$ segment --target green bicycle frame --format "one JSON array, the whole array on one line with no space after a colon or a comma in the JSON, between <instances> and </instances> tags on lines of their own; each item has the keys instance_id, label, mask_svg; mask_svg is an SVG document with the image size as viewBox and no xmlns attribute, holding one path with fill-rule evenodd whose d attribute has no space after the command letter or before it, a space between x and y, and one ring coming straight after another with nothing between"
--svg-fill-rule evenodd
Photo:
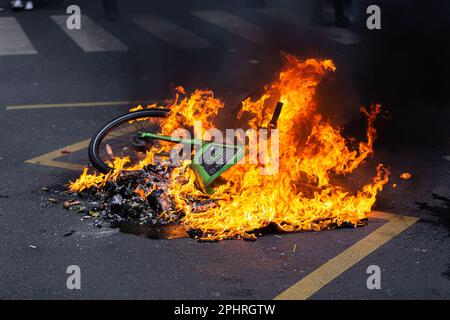
<instances>
[{"instance_id":1,"label":"green bicycle frame","mask_svg":"<svg viewBox=\"0 0 450 320\"><path fill-rule=\"evenodd\" d=\"M190 165L194 172L201 187L208 193L213 193L212 183L220 176L245 156L245 145L234 145L224 144L198 139L187 139L150 133L142 132L138 134L139 138L148 138L170 142L174 143L194 146L199 148L195 154Z\"/></svg>"}]
</instances>

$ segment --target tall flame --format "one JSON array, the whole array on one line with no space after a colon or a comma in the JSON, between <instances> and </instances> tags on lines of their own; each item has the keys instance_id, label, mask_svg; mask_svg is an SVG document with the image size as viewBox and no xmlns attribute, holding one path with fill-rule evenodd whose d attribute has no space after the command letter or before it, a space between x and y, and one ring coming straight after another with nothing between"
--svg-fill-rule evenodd
<instances>
[{"instance_id":1,"label":"tall flame","mask_svg":"<svg viewBox=\"0 0 450 320\"><path fill-rule=\"evenodd\" d=\"M318 113L314 99L318 85L325 75L336 70L332 60L309 59L302 61L291 55L286 55L286 64L276 81L266 86L264 94L257 100L245 99L237 118L249 118L248 126L254 129L267 126L273 111L268 104L269 100L282 101L284 105L278 124L280 148L278 173L274 175L261 175L261 168L271 164L237 164L223 174L225 182L217 188L213 195L206 195L195 185L195 175L189 167L189 161L172 171L171 181L167 191L176 208L185 213L181 221L187 228L198 230L202 239L219 240L229 238L255 238L254 231L271 224L286 232L302 230L318 230L346 223L356 226L372 210L377 194L388 181L389 171L379 163L375 177L358 191L352 193L332 180L335 175L347 175L360 166L372 153L376 132L373 123L380 110L380 105L360 109L368 120L367 140L359 143L356 149L352 148L342 134ZM201 121L206 128L213 127L213 118L224 105L211 91L198 90L189 96L179 98L187 93L179 86L168 118L164 119L161 126L163 133L168 134L178 128L193 125L193 121ZM121 170L105 175L88 174L86 170L80 178L69 186L72 191L79 191L93 186L102 187L105 181L117 178ZM217 204L200 213L191 206L192 198L212 198ZM152 162L154 151L150 150L147 158L131 169L139 169ZM127 159L115 159L114 167L126 171Z\"/></svg>"}]
</instances>

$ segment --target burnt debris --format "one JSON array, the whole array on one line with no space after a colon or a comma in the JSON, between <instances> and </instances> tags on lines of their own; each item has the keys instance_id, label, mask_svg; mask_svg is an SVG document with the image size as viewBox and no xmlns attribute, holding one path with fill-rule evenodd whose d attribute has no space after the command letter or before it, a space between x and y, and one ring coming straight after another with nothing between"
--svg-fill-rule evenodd
<instances>
[{"instance_id":1,"label":"burnt debris","mask_svg":"<svg viewBox=\"0 0 450 320\"><path fill-rule=\"evenodd\" d=\"M163 162L156 165L148 165L143 170L123 172L115 181L107 181L104 187L100 188L94 187L75 193L70 194L64 206L67 209L84 214L88 218L94 218L98 220L106 220L114 225L128 221L129 223L143 225L147 224L154 225L165 225L169 223L178 223L182 215L173 215L174 207L170 198L166 191L169 181L172 168L168 163Z\"/></svg>"},{"instance_id":2,"label":"burnt debris","mask_svg":"<svg viewBox=\"0 0 450 320\"><path fill-rule=\"evenodd\" d=\"M174 167L169 161L162 160L156 164L148 165L141 170L133 171L125 171L114 181L107 181L102 188L92 187L79 192L71 193L66 190L64 199L48 198L49 189L45 188L47 204L63 203L63 208L81 215L83 219L93 219L93 225L100 228L106 223L112 227L118 227L125 232L155 235L155 230L160 230L160 237L167 238L190 236L180 223L184 213L176 209L167 189L170 182L171 173ZM192 200L191 207L197 212L204 211L217 205L211 200ZM177 230L175 234L170 230ZM180 232L182 227L185 232Z\"/></svg>"}]
</instances>

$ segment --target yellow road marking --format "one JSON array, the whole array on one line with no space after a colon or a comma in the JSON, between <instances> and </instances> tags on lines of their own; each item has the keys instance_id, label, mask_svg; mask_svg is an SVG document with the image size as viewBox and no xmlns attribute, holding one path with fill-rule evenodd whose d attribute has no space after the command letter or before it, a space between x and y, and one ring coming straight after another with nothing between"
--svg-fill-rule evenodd
<instances>
[{"instance_id":1,"label":"yellow road marking","mask_svg":"<svg viewBox=\"0 0 450 320\"><path fill-rule=\"evenodd\" d=\"M388 220L388 222L349 248L330 260L273 299L277 300L304 300L310 297L347 270L373 252L415 223L419 219L414 217L395 215L385 212L372 212L370 216L376 218ZM75 152L88 147L90 139L82 141L37 157L24 162L30 163L79 171L83 169L82 165L54 160L63 156L62 150L68 150Z\"/></svg>"},{"instance_id":2,"label":"yellow road marking","mask_svg":"<svg viewBox=\"0 0 450 320\"><path fill-rule=\"evenodd\" d=\"M63 148L61 148L45 154L26 161L24 162L29 163L43 165L47 166L79 171L83 169L83 165L70 163L54 160L57 158L64 156L63 150L70 150L71 152L75 152L83 149L88 147L90 140L91 139L87 139L68 146Z\"/></svg>"},{"instance_id":3,"label":"yellow road marking","mask_svg":"<svg viewBox=\"0 0 450 320\"><path fill-rule=\"evenodd\" d=\"M317 292L326 285L357 263L380 247L415 223L419 219L414 217L395 215L384 212L373 212L370 216L388 220L388 222L358 242L312 272L295 284L274 298L276 300L303 300L307 299Z\"/></svg>"},{"instance_id":4,"label":"yellow road marking","mask_svg":"<svg viewBox=\"0 0 450 320\"><path fill-rule=\"evenodd\" d=\"M55 104L43 104L21 105L7 106L6 109L10 111L15 110L40 109L53 108L68 108L91 107L96 107L115 106L130 105L147 104L154 103L154 101L147 101L110 101L88 102L61 103Z\"/></svg>"}]
</instances>

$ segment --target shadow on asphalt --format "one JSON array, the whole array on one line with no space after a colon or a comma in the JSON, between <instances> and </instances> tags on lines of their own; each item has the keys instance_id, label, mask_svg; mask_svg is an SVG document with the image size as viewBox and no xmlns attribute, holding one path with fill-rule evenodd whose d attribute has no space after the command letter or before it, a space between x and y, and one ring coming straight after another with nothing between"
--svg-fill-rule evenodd
<instances>
[{"instance_id":1,"label":"shadow on asphalt","mask_svg":"<svg viewBox=\"0 0 450 320\"><path fill-rule=\"evenodd\" d=\"M436 194L432 194L433 199L440 201L440 205L431 205L426 202L415 202L419 209L426 211L430 213L437 218L437 222L436 220L426 220L422 219L422 221L427 222L438 223L436 224L443 225L449 232L450 237L450 198ZM448 272L448 277L450 277L450 268Z\"/></svg>"}]
</instances>

